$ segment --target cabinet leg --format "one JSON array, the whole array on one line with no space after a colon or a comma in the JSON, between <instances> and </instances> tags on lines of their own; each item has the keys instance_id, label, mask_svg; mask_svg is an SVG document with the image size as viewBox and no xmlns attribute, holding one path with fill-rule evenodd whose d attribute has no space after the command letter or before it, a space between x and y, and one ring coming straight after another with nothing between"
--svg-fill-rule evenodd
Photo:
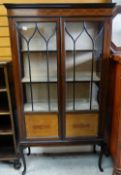
<instances>
[{"instance_id":1,"label":"cabinet leg","mask_svg":"<svg viewBox=\"0 0 121 175\"><path fill-rule=\"evenodd\" d=\"M108 147L106 146L105 152L105 156L108 157L110 156L110 153Z\"/></svg>"},{"instance_id":2,"label":"cabinet leg","mask_svg":"<svg viewBox=\"0 0 121 175\"><path fill-rule=\"evenodd\" d=\"M93 153L97 154L96 153L96 145L93 145Z\"/></svg>"},{"instance_id":3,"label":"cabinet leg","mask_svg":"<svg viewBox=\"0 0 121 175\"><path fill-rule=\"evenodd\" d=\"M21 163L19 159L15 160L14 159L14 164L13 165L16 170L20 169L21 167Z\"/></svg>"},{"instance_id":4,"label":"cabinet leg","mask_svg":"<svg viewBox=\"0 0 121 175\"><path fill-rule=\"evenodd\" d=\"M121 175L121 169L119 169L115 168L112 175Z\"/></svg>"},{"instance_id":5,"label":"cabinet leg","mask_svg":"<svg viewBox=\"0 0 121 175\"><path fill-rule=\"evenodd\" d=\"M26 162L23 150L23 147L20 147L20 152L23 163L24 168L22 174L23 175L25 175L26 171Z\"/></svg>"},{"instance_id":6,"label":"cabinet leg","mask_svg":"<svg viewBox=\"0 0 121 175\"><path fill-rule=\"evenodd\" d=\"M102 173L104 171L102 167L102 159L105 152L105 144L102 144L101 146L101 150L100 151L98 164L99 168L99 169Z\"/></svg>"},{"instance_id":7,"label":"cabinet leg","mask_svg":"<svg viewBox=\"0 0 121 175\"><path fill-rule=\"evenodd\" d=\"M28 147L28 151L27 155L29 156L31 153L31 149L32 148Z\"/></svg>"}]
</instances>

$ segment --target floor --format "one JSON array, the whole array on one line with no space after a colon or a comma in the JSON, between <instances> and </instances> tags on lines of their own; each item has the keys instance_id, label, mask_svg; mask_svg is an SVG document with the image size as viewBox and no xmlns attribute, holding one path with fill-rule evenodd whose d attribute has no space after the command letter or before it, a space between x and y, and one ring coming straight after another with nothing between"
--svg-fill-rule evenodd
<instances>
[{"instance_id":1,"label":"floor","mask_svg":"<svg viewBox=\"0 0 121 175\"><path fill-rule=\"evenodd\" d=\"M82 151L77 147L78 148L74 148L70 147L72 148L63 148L58 150L58 148L32 148L31 151L32 152L30 156L25 156L27 164L27 171L26 175L75 175L112 175L112 162L110 157L103 157L103 164L104 171L103 173L99 171L97 163L98 163L98 150L96 154L92 153L91 148L87 148L83 147ZM14 169L12 164L5 163L1 162L0 165L0 175L21 175L22 170L23 166L19 171ZM73 149L73 152L79 152L81 153L71 154L63 154L63 152L72 152ZM27 150L25 150L25 155L27 152ZM59 152L61 152L59 154L55 154Z\"/></svg>"}]
</instances>

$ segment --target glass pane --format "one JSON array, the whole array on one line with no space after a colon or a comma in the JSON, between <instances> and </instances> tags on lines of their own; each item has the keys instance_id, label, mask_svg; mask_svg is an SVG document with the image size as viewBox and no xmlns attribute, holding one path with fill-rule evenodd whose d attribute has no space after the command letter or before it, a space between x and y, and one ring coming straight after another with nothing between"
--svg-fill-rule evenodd
<instances>
[{"instance_id":1,"label":"glass pane","mask_svg":"<svg viewBox=\"0 0 121 175\"><path fill-rule=\"evenodd\" d=\"M121 14L119 14L113 18L112 25L112 41L117 47L121 47L121 36L120 38L121 34Z\"/></svg>"},{"instance_id":2,"label":"glass pane","mask_svg":"<svg viewBox=\"0 0 121 175\"><path fill-rule=\"evenodd\" d=\"M65 61L66 83L66 110L78 110L94 110L99 108L99 102L97 99L98 92L99 86L99 82L101 78L101 57L102 53L103 31L103 24L99 22L87 22L82 21L78 22L65 22Z\"/></svg>"},{"instance_id":3,"label":"glass pane","mask_svg":"<svg viewBox=\"0 0 121 175\"><path fill-rule=\"evenodd\" d=\"M88 83L68 83L66 86L67 93L66 94L66 109L67 111L80 110L89 110L90 108L89 94L90 95L89 91L90 87L89 88L90 84ZM75 89L75 94L74 92Z\"/></svg>"},{"instance_id":4,"label":"glass pane","mask_svg":"<svg viewBox=\"0 0 121 175\"><path fill-rule=\"evenodd\" d=\"M31 23L28 22L24 23L18 23L18 32L20 43L20 49L21 61L20 59L21 67L21 80L23 84L24 102L25 105L24 108L25 111L56 111L58 110L57 99L57 82L58 84L57 75L57 46L56 27L56 23L52 22L53 23L45 22L35 22ZM51 85L54 84L56 85Z\"/></svg>"},{"instance_id":5,"label":"glass pane","mask_svg":"<svg viewBox=\"0 0 121 175\"><path fill-rule=\"evenodd\" d=\"M69 81L75 81L73 80L80 81L90 81L91 79L91 68L92 62L91 64L92 53L90 52L86 52L76 51L75 54L75 69L74 66L74 55L72 51L66 53L66 61L65 59L66 65L66 80Z\"/></svg>"},{"instance_id":6,"label":"glass pane","mask_svg":"<svg viewBox=\"0 0 121 175\"><path fill-rule=\"evenodd\" d=\"M34 50L43 51L45 50L46 52L46 41L51 41L47 44L49 45L49 50L56 50L56 24L54 23L40 22L42 23L31 23L25 22L27 23L21 23L18 25L19 31L20 36L21 34L22 40L21 49L25 51L28 50L27 43L27 41L30 42L29 45L29 50Z\"/></svg>"},{"instance_id":7,"label":"glass pane","mask_svg":"<svg viewBox=\"0 0 121 175\"><path fill-rule=\"evenodd\" d=\"M57 85L55 84L50 84L50 100L48 104L48 93L47 84L41 83L42 84L36 83L34 84L32 84L33 94L33 110L36 111L45 111L43 112L49 111L49 109L52 111L56 111L58 110L57 103ZM24 92L26 97L26 101L24 107L24 111L32 111L31 98L30 88L29 84L26 84L24 88Z\"/></svg>"},{"instance_id":8,"label":"glass pane","mask_svg":"<svg viewBox=\"0 0 121 175\"><path fill-rule=\"evenodd\" d=\"M121 5L121 1L119 0L112 0L113 3L116 3L116 5Z\"/></svg>"},{"instance_id":9,"label":"glass pane","mask_svg":"<svg viewBox=\"0 0 121 175\"><path fill-rule=\"evenodd\" d=\"M96 110L100 109L99 108L99 82L93 82L92 85L92 96L91 109Z\"/></svg>"},{"instance_id":10,"label":"glass pane","mask_svg":"<svg viewBox=\"0 0 121 175\"><path fill-rule=\"evenodd\" d=\"M34 82L40 82L38 81L44 82L48 82L48 77L50 82L51 81L55 81L56 83L57 79L57 54L53 52L49 52L49 58L48 56L49 65L49 78L48 76L47 72L48 74L47 60L46 53L44 52L36 52L38 53L34 52L36 53L30 53L30 57L29 55L31 62L31 81ZM28 61L28 53L24 53L23 56L23 71L22 82L30 82L29 68Z\"/></svg>"}]
</instances>

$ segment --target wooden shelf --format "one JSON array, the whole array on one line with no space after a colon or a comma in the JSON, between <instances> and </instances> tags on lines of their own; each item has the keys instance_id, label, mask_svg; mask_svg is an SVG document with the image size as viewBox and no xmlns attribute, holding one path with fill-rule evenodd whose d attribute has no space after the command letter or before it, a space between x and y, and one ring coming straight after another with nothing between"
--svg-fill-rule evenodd
<instances>
[{"instance_id":1,"label":"wooden shelf","mask_svg":"<svg viewBox=\"0 0 121 175\"><path fill-rule=\"evenodd\" d=\"M2 110L4 111L0 110L0 115L10 115L11 114L10 111L6 110Z\"/></svg>"},{"instance_id":2,"label":"wooden shelf","mask_svg":"<svg viewBox=\"0 0 121 175\"><path fill-rule=\"evenodd\" d=\"M16 155L14 151L12 152L1 153L3 154L0 153L1 155L0 156L0 160L3 161L14 160L15 159L16 161L17 157L16 159Z\"/></svg>"},{"instance_id":3,"label":"wooden shelf","mask_svg":"<svg viewBox=\"0 0 121 175\"><path fill-rule=\"evenodd\" d=\"M0 88L0 92L6 92L8 90L5 88Z\"/></svg>"},{"instance_id":4,"label":"wooden shelf","mask_svg":"<svg viewBox=\"0 0 121 175\"><path fill-rule=\"evenodd\" d=\"M8 130L10 129L6 130L8 129L3 130L5 129L1 130L1 127L0 129L0 135L12 135L14 133L10 130L12 129Z\"/></svg>"}]
</instances>

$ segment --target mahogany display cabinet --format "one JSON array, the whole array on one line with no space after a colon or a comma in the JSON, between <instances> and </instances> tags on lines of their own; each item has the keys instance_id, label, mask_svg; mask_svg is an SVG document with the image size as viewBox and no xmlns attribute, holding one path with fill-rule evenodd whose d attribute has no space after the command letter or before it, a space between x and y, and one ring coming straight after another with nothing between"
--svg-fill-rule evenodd
<instances>
[{"instance_id":1,"label":"mahogany display cabinet","mask_svg":"<svg viewBox=\"0 0 121 175\"><path fill-rule=\"evenodd\" d=\"M20 147L22 151L24 146L38 146L61 145L79 145L83 144L100 145L101 149L99 159L99 167L102 172L101 162L106 142L105 136L106 130L106 123L107 119L106 110L108 86L109 70L110 45L111 37L111 20L113 9L116 4L110 3L92 4L5 4L8 12L9 24L12 50L12 54L14 74L14 78L16 101L17 107L18 123L20 138ZM26 170L25 166L23 173L24 174ZM23 156L23 160L25 164L25 160Z\"/></svg>"}]
</instances>

